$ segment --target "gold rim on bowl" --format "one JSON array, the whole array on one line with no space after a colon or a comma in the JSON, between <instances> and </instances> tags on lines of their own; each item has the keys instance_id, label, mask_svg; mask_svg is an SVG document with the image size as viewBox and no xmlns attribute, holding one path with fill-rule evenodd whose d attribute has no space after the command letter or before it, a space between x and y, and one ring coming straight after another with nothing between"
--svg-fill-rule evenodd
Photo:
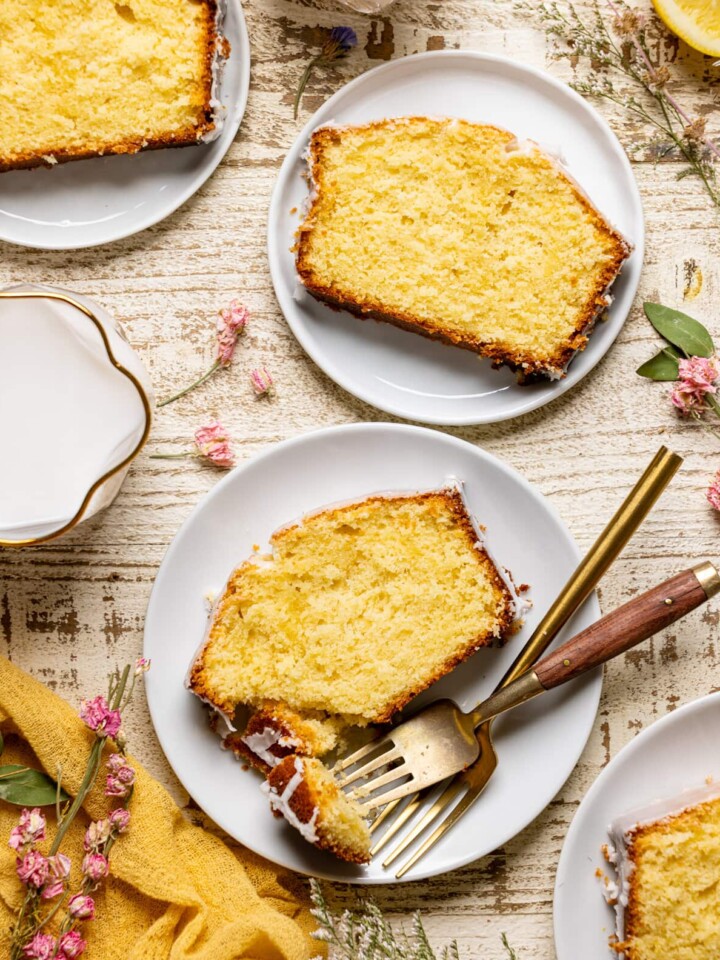
<instances>
[{"instance_id":1,"label":"gold rim on bowl","mask_svg":"<svg viewBox=\"0 0 720 960\"><path fill-rule=\"evenodd\" d=\"M127 466L137 457L147 440L150 432L152 419L152 408L144 387L136 376L117 360L112 350L107 332L98 317L87 307L68 294L43 290L31 290L21 291L5 290L0 292L0 299L51 299L67 303L82 312L94 325L98 331L110 362L114 368L131 382L139 394L145 414L145 424L141 437L133 450L122 461L99 477L90 487L73 517L60 528L42 536L17 540L0 539L0 546L9 548L33 546L56 539L71 530L80 523L93 496L104 483Z\"/></svg>"}]
</instances>

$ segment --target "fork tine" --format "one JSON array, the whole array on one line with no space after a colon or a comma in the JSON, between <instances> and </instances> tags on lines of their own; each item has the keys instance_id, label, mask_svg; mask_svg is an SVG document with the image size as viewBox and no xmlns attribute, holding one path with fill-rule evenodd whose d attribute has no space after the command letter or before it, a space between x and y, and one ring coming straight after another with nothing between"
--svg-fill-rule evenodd
<instances>
[{"instance_id":1,"label":"fork tine","mask_svg":"<svg viewBox=\"0 0 720 960\"><path fill-rule=\"evenodd\" d=\"M395 788L367 798L362 798L358 800L351 793L349 796L354 798L363 807L366 812L389 803L395 800L404 799L408 794L409 782L405 782Z\"/></svg>"},{"instance_id":2,"label":"fork tine","mask_svg":"<svg viewBox=\"0 0 720 960\"><path fill-rule=\"evenodd\" d=\"M402 757L400 750L396 746L395 748L385 752L376 758L372 759L362 766L346 775L340 776L337 780L339 786L345 787L358 780L367 776L376 770Z\"/></svg>"},{"instance_id":3,"label":"fork tine","mask_svg":"<svg viewBox=\"0 0 720 960\"><path fill-rule=\"evenodd\" d=\"M429 837L422 843L418 849L403 865L395 875L398 880L407 873L412 867L463 815L468 808L474 803L482 791L470 788L445 819L441 821Z\"/></svg>"},{"instance_id":4,"label":"fork tine","mask_svg":"<svg viewBox=\"0 0 720 960\"><path fill-rule=\"evenodd\" d=\"M406 777L412 772L406 762L400 764L386 773L373 778L368 782L358 786L348 795L353 799L362 803L370 794L374 794L376 790L384 786L395 783L400 778ZM395 798L387 795L387 799L383 801L384 804Z\"/></svg>"},{"instance_id":5,"label":"fork tine","mask_svg":"<svg viewBox=\"0 0 720 960\"><path fill-rule=\"evenodd\" d=\"M426 791L423 791L414 795L409 803L399 814L371 849L371 857L376 855L397 833L408 820L414 815L421 805ZM397 807L400 801L398 800L386 806L382 812L375 820L370 829L372 835L377 823L378 827Z\"/></svg>"},{"instance_id":6,"label":"fork tine","mask_svg":"<svg viewBox=\"0 0 720 960\"><path fill-rule=\"evenodd\" d=\"M375 750L389 742L392 742L387 736L371 741L351 754L340 759L336 762L333 769L336 771L341 771L357 763L374 752Z\"/></svg>"},{"instance_id":7,"label":"fork tine","mask_svg":"<svg viewBox=\"0 0 720 960\"><path fill-rule=\"evenodd\" d=\"M385 807L372 822L369 828L371 834L375 832L397 807L401 800L396 800L386 805Z\"/></svg>"},{"instance_id":8,"label":"fork tine","mask_svg":"<svg viewBox=\"0 0 720 960\"><path fill-rule=\"evenodd\" d=\"M458 778L450 781L441 794L418 822L409 831L383 862L383 867L387 867L397 859L437 818L456 798L467 786L464 781Z\"/></svg>"}]
</instances>

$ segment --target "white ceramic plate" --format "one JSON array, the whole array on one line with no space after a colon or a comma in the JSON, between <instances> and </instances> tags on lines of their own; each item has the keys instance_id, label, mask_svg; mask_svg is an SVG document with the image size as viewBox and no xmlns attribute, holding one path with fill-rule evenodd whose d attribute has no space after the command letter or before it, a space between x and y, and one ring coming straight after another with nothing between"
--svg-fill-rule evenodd
<instances>
[{"instance_id":1,"label":"white ceramic plate","mask_svg":"<svg viewBox=\"0 0 720 960\"><path fill-rule=\"evenodd\" d=\"M363 74L334 95L309 121L285 160L273 194L269 218L269 260L277 298L292 331L311 358L338 384L359 398L393 415L428 423L460 425L501 421L537 408L571 388L599 362L616 338L627 316L638 285L643 256L644 228L640 196L627 158L610 128L586 101L546 73L497 56L465 51L440 51L401 58ZM307 194L302 156L312 131L323 122L355 123L408 114L455 116L505 127L522 138L531 138L564 157L568 169L601 210L636 247L614 289L615 298L607 322L599 324L586 350L575 359L565 380L519 387L509 370L496 371L468 351L434 342L383 323L361 320L318 303L298 286L291 247Z\"/></svg>"},{"instance_id":2,"label":"white ceramic plate","mask_svg":"<svg viewBox=\"0 0 720 960\"><path fill-rule=\"evenodd\" d=\"M250 47L240 0L229 0L224 30L233 48L221 81L220 98L227 111L222 135L210 144L145 152L134 155L111 156L67 163L50 169L42 168L0 173L0 239L24 246L48 249L74 249L108 243L139 232L166 218L193 195L215 170L234 140L245 110L250 78Z\"/></svg>"},{"instance_id":3,"label":"white ceramic plate","mask_svg":"<svg viewBox=\"0 0 720 960\"><path fill-rule=\"evenodd\" d=\"M243 769L231 753L222 751L199 701L183 687L186 671L202 638L207 618L203 597L207 590L220 590L232 569L252 552L253 543L264 545L275 528L323 505L382 491L438 488L451 475L464 480L470 508L487 527L489 543L497 561L512 570L517 583L531 583L534 607L522 632L502 650L483 650L424 694L424 699L449 695L468 708L490 692L578 562L577 548L551 506L517 474L488 454L463 441L424 428L386 424L362 424L321 430L277 445L238 468L217 484L184 524L165 556L152 592L145 627L145 653L153 662L146 689L157 735L176 774L200 806L230 835L270 860L306 874L361 883L387 882L393 877L377 864L361 867L345 864L307 844L288 824L271 817L257 774ZM492 851L525 827L557 793L578 759L591 728L599 700L602 677L597 673L521 708L498 722L496 742L500 764L484 795L457 830L451 832L406 879L443 873ZM593 598L575 618L577 629L594 621L600 612Z\"/></svg>"},{"instance_id":4,"label":"white ceramic plate","mask_svg":"<svg viewBox=\"0 0 720 960\"><path fill-rule=\"evenodd\" d=\"M614 910L605 903L596 869L610 873L599 848L608 840L607 827L616 818L659 799L674 797L689 788L703 786L707 776L720 781L720 762L717 746L720 736L720 693L715 693L690 703L660 719L627 744L602 772L584 798L574 818L564 844L557 872L554 903L554 920L557 960L610 960L617 955L608 949L608 937L615 931Z\"/></svg>"}]
</instances>

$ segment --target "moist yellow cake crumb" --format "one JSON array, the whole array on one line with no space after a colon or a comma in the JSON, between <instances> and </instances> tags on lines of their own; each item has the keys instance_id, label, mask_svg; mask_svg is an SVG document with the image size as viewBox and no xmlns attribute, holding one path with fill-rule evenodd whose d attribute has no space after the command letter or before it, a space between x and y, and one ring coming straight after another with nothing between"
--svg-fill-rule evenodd
<instances>
[{"instance_id":1,"label":"moist yellow cake crumb","mask_svg":"<svg viewBox=\"0 0 720 960\"><path fill-rule=\"evenodd\" d=\"M323 126L312 134L309 151L312 202L298 233L297 270L311 295L362 317L372 317L468 349L514 368L522 379L536 375L560 377L576 351L584 349L592 324L608 303L606 293L631 249L616 230L612 229L556 161L532 143L519 144L513 134L493 126L457 120L408 117L355 126Z\"/></svg>"},{"instance_id":2,"label":"moist yellow cake crumb","mask_svg":"<svg viewBox=\"0 0 720 960\"><path fill-rule=\"evenodd\" d=\"M211 102L213 60L219 48L227 52L216 30L217 0L2 0L0 7L0 99L3 108L0 129L0 171L112 153L131 153L143 149L194 143L214 129Z\"/></svg>"},{"instance_id":3,"label":"moist yellow cake crumb","mask_svg":"<svg viewBox=\"0 0 720 960\"><path fill-rule=\"evenodd\" d=\"M213 614L206 641L189 672L190 689L231 718L238 703L260 708L268 699L296 711L323 711L359 725L387 720L415 695L477 649L508 633L514 610L508 588L481 545L458 490L451 488L417 495L372 497L360 502L319 512L272 535L273 555L250 559L231 576Z\"/></svg>"}]
</instances>

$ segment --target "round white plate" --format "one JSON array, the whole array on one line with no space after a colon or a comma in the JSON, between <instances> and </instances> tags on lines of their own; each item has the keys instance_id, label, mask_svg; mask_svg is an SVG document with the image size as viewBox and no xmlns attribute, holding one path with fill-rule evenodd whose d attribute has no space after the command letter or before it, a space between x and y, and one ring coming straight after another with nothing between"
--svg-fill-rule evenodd
<instances>
[{"instance_id":1,"label":"round white plate","mask_svg":"<svg viewBox=\"0 0 720 960\"><path fill-rule=\"evenodd\" d=\"M360 883L381 883L393 878L377 863L364 868L345 864L307 844L291 826L272 817L257 774L244 769L231 753L222 751L200 702L184 688L184 676L203 636L207 615L203 598L208 590L219 591L233 568L252 553L253 544L265 545L274 529L320 506L382 491L435 489L453 475L464 480L470 509L488 529L489 543L497 562L511 569L517 583L531 583L534 607L523 630L501 650L482 650L423 695L425 699L449 695L468 708L489 694L577 564L578 552L562 522L540 494L510 468L469 443L422 428L380 423L323 429L276 445L235 470L218 483L186 521L165 556L153 588L145 625L145 653L154 662L147 681L148 702L158 738L175 772L195 801L230 835L268 859L305 874ZM451 870L494 850L525 827L553 798L577 762L591 728L599 700L602 677L597 673L521 708L498 722L496 742L500 764L483 796L456 831L452 831L406 879L417 879ZM594 621L600 612L594 597L575 618L577 629Z\"/></svg>"},{"instance_id":2,"label":"round white plate","mask_svg":"<svg viewBox=\"0 0 720 960\"><path fill-rule=\"evenodd\" d=\"M269 219L269 259L274 286L281 309L298 341L323 371L348 392L390 414L427 423L455 425L494 422L514 417L543 405L572 387L599 362L616 338L629 312L639 281L643 257L644 227L640 197L628 160L607 124L584 99L548 74L498 56L465 51L439 51L401 58L365 73L340 90L313 115L284 161L272 198ZM298 285L291 246L308 193L302 157L313 129L324 122L355 123L408 114L453 116L503 126L522 138L531 138L564 158L569 171L601 210L636 247L614 289L615 298L607 322L598 324L587 349L574 359L566 379L520 387L509 370L496 371L468 351L434 342L383 323L364 321L316 302Z\"/></svg>"},{"instance_id":3,"label":"round white plate","mask_svg":"<svg viewBox=\"0 0 720 960\"><path fill-rule=\"evenodd\" d=\"M608 825L617 818L655 800L677 796L688 788L704 786L707 776L720 781L720 759L716 748L720 737L720 693L715 693L690 703L658 720L626 745L602 772L584 798L574 818L565 840L557 872L554 902L554 923L557 960L609 960L617 955L608 949L608 938L615 930L614 910L604 902L600 879L594 874L598 868L605 874L611 872L601 853L601 845L608 841Z\"/></svg>"},{"instance_id":4,"label":"round white plate","mask_svg":"<svg viewBox=\"0 0 720 960\"><path fill-rule=\"evenodd\" d=\"M250 45L240 0L229 0L224 30L232 48L220 85L220 100L228 111L220 138L208 144L75 161L49 168L13 171L0 174L0 239L24 246L48 249L72 249L95 246L117 240L139 232L166 218L193 195L213 173L234 140L245 110L250 80Z\"/></svg>"}]
</instances>

